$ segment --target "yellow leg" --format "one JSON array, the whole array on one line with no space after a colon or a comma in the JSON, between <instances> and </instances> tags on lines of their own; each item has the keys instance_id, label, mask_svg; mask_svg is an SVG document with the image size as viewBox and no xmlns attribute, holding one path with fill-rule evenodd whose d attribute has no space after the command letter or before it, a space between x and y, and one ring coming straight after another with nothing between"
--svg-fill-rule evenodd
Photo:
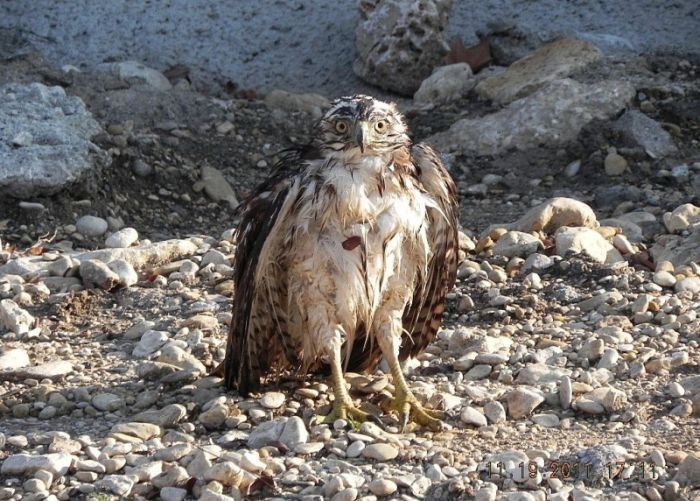
<instances>
[{"instance_id":1,"label":"yellow leg","mask_svg":"<svg viewBox=\"0 0 700 501\"><path fill-rule=\"evenodd\" d=\"M369 414L357 408L354 404L347 390L346 383L343 376L340 348L338 345L333 351L333 355L330 362L332 374L331 376L334 395L334 401L332 411L327 416L323 417L321 422L329 424L333 423L338 419L344 419L353 422L364 422L369 416Z\"/></svg>"},{"instance_id":2,"label":"yellow leg","mask_svg":"<svg viewBox=\"0 0 700 501\"><path fill-rule=\"evenodd\" d=\"M396 389L395 397L389 401L388 405L390 410L397 412L402 426L402 432L404 432L409 421L428 428L433 431L438 431L442 430L444 425L441 420L442 412L424 408L417 400L408 386L402 372L398 358L392 350L391 354L384 353L387 358L391 371Z\"/></svg>"}]
</instances>

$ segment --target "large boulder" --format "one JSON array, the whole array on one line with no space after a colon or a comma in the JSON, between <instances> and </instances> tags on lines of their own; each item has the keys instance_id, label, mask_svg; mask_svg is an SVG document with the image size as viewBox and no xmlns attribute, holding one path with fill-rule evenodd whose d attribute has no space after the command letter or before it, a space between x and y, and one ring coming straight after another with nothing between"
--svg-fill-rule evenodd
<instances>
[{"instance_id":1,"label":"large boulder","mask_svg":"<svg viewBox=\"0 0 700 501\"><path fill-rule=\"evenodd\" d=\"M79 180L108 162L109 156L89 140L102 129L79 97L67 96L62 87L50 87L37 83L27 84L8 84L0 87L0 194L23 198L39 195L50 195Z\"/></svg>"},{"instance_id":2,"label":"large boulder","mask_svg":"<svg viewBox=\"0 0 700 501\"><path fill-rule=\"evenodd\" d=\"M563 144L576 138L583 127L594 119L608 119L626 107L635 94L635 88L628 82L611 80L590 84L583 84L570 79L564 79L552 82L531 95L513 102L505 108L495 113L477 118L464 118L453 124L448 130L429 137L426 141L434 145L443 153L454 152L477 156L496 155L511 149L524 150L542 145L552 146Z\"/></svg>"},{"instance_id":3,"label":"large boulder","mask_svg":"<svg viewBox=\"0 0 700 501\"><path fill-rule=\"evenodd\" d=\"M445 39L445 30L453 0L361 0L360 5L361 20L356 30L356 40L357 56L353 66L355 73L368 82L382 88L406 95L413 95L423 80L429 76L435 67L439 66L449 49Z\"/></svg>"},{"instance_id":4,"label":"large boulder","mask_svg":"<svg viewBox=\"0 0 700 501\"><path fill-rule=\"evenodd\" d=\"M534 52L512 64L506 71L495 76L484 80L476 87L476 91L480 96L505 104L530 94L549 82L569 76L574 72L602 58L602 54L594 45L584 41L572 38L564 38L543 46Z\"/></svg>"}]
</instances>

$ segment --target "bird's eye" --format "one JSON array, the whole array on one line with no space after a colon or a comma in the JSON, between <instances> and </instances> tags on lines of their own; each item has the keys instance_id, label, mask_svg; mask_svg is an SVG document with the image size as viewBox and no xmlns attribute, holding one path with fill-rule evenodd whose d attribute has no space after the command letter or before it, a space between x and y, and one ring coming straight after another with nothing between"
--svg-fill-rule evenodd
<instances>
[{"instance_id":1,"label":"bird's eye","mask_svg":"<svg viewBox=\"0 0 700 501\"><path fill-rule=\"evenodd\" d=\"M335 127L336 131L339 133L343 134L347 132L348 130L348 125L346 121L341 120L336 122Z\"/></svg>"},{"instance_id":2,"label":"bird's eye","mask_svg":"<svg viewBox=\"0 0 700 501\"><path fill-rule=\"evenodd\" d=\"M374 126L375 130L380 133L382 133L386 131L387 127L387 122L383 120L379 120L381 121L376 122Z\"/></svg>"}]
</instances>

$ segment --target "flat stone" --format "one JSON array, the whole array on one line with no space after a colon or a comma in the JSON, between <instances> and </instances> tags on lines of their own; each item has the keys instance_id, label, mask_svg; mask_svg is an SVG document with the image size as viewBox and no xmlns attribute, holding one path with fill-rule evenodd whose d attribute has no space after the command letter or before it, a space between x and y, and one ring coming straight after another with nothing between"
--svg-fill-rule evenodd
<instances>
[{"instance_id":1,"label":"flat stone","mask_svg":"<svg viewBox=\"0 0 700 501\"><path fill-rule=\"evenodd\" d=\"M48 379L59 379L73 372L73 366L71 362L58 360L59 361L48 362L37 366L20 369L17 373L18 377L37 379L37 380Z\"/></svg>"},{"instance_id":2,"label":"flat stone","mask_svg":"<svg viewBox=\"0 0 700 501\"><path fill-rule=\"evenodd\" d=\"M262 422L251 431L247 443L248 447L252 449L258 449L265 446L270 445L278 441L285 428L287 418L280 418L275 420Z\"/></svg>"},{"instance_id":3,"label":"flat stone","mask_svg":"<svg viewBox=\"0 0 700 501\"><path fill-rule=\"evenodd\" d=\"M205 193L214 201L226 201L232 209L238 206L239 202L233 189L224 176L222 172L210 166L205 165L201 167L200 175Z\"/></svg>"},{"instance_id":4,"label":"flat stone","mask_svg":"<svg viewBox=\"0 0 700 501\"><path fill-rule=\"evenodd\" d=\"M180 404L170 404L160 409L147 410L132 416L133 420L139 422L151 423L165 428L173 426L182 420L187 414L186 408Z\"/></svg>"},{"instance_id":5,"label":"flat stone","mask_svg":"<svg viewBox=\"0 0 700 501\"><path fill-rule=\"evenodd\" d=\"M277 392L266 392L260 400L260 404L264 407L270 409L276 409L280 407L284 404L286 397L283 393Z\"/></svg>"},{"instance_id":6,"label":"flat stone","mask_svg":"<svg viewBox=\"0 0 700 501\"><path fill-rule=\"evenodd\" d=\"M469 156L499 155L509 150L526 150L544 144L551 146L563 144L575 139L586 124L595 119L605 120L624 108L635 95L634 85L624 81L607 81L585 84L568 79L551 82L533 94L513 102L500 111L482 117L460 119L447 130L428 137L426 142L437 147L443 153L459 153Z\"/></svg>"},{"instance_id":7,"label":"flat stone","mask_svg":"<svg viewBox=\"0 0 700 501\"><path fill-rule=\"evenodd\" d=\"M526 257L536 252L542 245L539 239L531 234L517 231L508 231L499 238L493 249L494 254L509 257Z\"/></svg>"},{"instance_id":8,"label":"flat stone","mask_svg":"<svg viewBox=\"0 0 700 501\"><path fill-rule=\"evenodd\" d=\"M161 354L158 358L158 362L167 363L179 367L186 370L195 370L206 374L206 367L195 356L176 345L172 344L167 344L161 349Z\"/></svg>"},{"instance_id":9,"label":"flat stone","mask_svg":"<svg viewBox=\"0 0 700 501\"><path fill-rule=\"evenodd\" d=\"M65 453L58 453L39 455L22 454L9 455L3 462L0 471L4 475L29 475L41 470L46 470L57 476L65 475L73 462L73 456Z\"/></svg>"},{"instance_id":10,"label":"flat stone","mask_svg":"<svg viewBox=\"0 0 700 501\"><path fill-rule=\"evenodd\" d=\"M29 356L25 349L18 348L5 350L0 355L0 371L17 369L28 366L30 362Z\"/></svg>"},{"instance_id":11,"label":"flat stone","mask_svg":"<svg viewBox=\"0 0 700 501\"><path fill-rule=\"evenodd\" d=\"M362 456L367 458L374 459L378 461L389 461L395 459L398 455L399 452L397 448L392 445L384 443L376 443L367 445L362 452Z\"/></svg>"},{"instance_id":12,"label":"flat stone","mask_svg":"<svg viewBox=\"0 0 700 501\"><path fill-rule=\"evenodd\" d=\"M99 410L103 411L112 412L117 410L121 408L124 403L122 397L111 393L104 392L96 394L92 399L91 402L94 407Z\"/></svg>"},{"instance_id":13,"label":"flat stone","mask_svg":"<svg viewBox=\"0 0 700 501\"><path fill-rule=\"evenodd\" d=\"M110 429L111 433L120 433L130 435L138 438L144 441L148 440L154 437L158 437L162 435L162 429L157 425L149 423L137 422L129 422L127 423L122 423L116 424Z\"/></svg>"},{"instance_id":14,"label":"flat stone","mask_svg":"<svg viewBox=\"0 0 700 501\"><path fill-rule=\"evenodd\" d=\"M659 123L640 111L633 109L629 109L614 123L614 127L621 132L626 142L631 146L641 147L651 158L658 159L663 158L677 151L677 149L671 136Z\"/></svg>"},{"instance_id":15,"label":"flat stone","mask_svg":"<svg viewBox=\"0 0 700 501\"><path fill-rule=\"evenodd\" d=\"M602 53L592 44L582 40L571 38L561 38L542 47L510 65L507 70L493 77L488 78L477 84L476 91L481 97L505 104L533 93L547 83L567 76L602 58Z\"/></svg>"},{"instance_id":16,"label":"flat stone","mask_svg":"<svg viewBox=\"0 0 700 501\"><path fill-rule=\"evenodd\" d=\"M566 256L569 254L584 254L596 262L607 264L612 264L625 261L617 249L596 231L588 228L579 228L563 227L556 231L555 237L556 253L561 256Z\"/></svg>"}]
</instances>

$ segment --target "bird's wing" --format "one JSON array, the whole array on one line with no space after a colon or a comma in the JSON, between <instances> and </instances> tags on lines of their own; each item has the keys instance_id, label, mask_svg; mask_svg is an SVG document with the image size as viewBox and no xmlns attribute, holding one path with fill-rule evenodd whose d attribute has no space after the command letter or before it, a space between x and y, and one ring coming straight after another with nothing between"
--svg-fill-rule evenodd
<instances>
[{"instance_id":1,"label":"bird's wing","mask_svg":"<svg viewBox=\"0 0 700 501\"><path fill-rule=\"evenodd\" d=\"M290 151L281 160L272 176L260 186L237 209L241 216L240 223L236 231L236 249L234 259L234 293L231 325L223 368L226 387L236 387L242 395L256 389L273 364L283 355L289 364L297 365L296 354L290 345L287 327L287 277L285 261L285 246L289 244L287 231L299 189L303 151Z\"/></svg>"},{"instance_id":2,"label":"bird's wing","mask_svg":"<svg viewBox=\"0 0 700 501\"><path fill-rule=\"evenodd\" d=\"M403 326L405 331L400 354L401 359L418 354L433 340L442 320L445 296L454 285L458 261L458 213L456 187L450 175L433 149L422 143L412 147L411 156L420 182L423 188L436 203L435 207L428 207L426 221L432 253L427 270L417 285L412 298L403 315Z\"/></svg>"}]
</instances>

